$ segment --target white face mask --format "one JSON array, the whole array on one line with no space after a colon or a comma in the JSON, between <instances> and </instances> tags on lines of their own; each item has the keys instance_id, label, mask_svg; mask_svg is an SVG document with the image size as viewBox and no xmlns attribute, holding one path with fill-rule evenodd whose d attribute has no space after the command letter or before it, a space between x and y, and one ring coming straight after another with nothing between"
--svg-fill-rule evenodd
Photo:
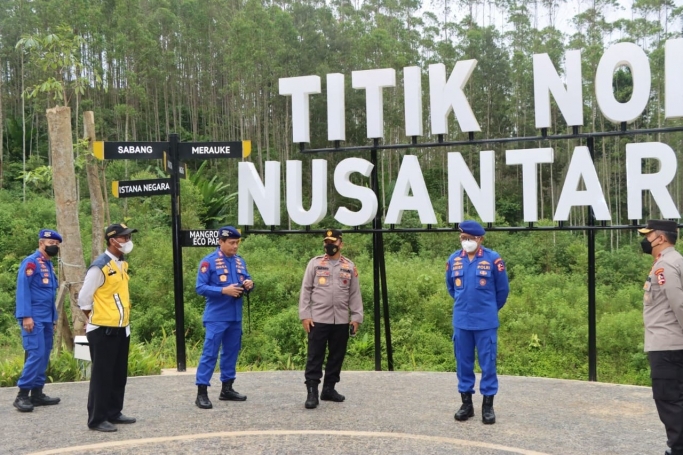
<instances>
[{"instance_id":1,"label":"white face mask","mask_svg":"<svg viewBox=\"0 0 683 455\"><path fill-rule=\"evenodd\" d=\"M134 247L132 240L129 241L124 243L119 244L119 250L124 254L129 254L133 249L133 245Z\"/></svg>"},{"instance_id":2,"label":"white face mask","mask_svg":"<svg viewBox=\"0 0 683 455\"><path fill-rule=\"evenodd\" d=\"M478 245L476 241L474 240L465 240L460 242L464 251L468 253L472 253L477 250Z\"/></svg>"}]
</instances>

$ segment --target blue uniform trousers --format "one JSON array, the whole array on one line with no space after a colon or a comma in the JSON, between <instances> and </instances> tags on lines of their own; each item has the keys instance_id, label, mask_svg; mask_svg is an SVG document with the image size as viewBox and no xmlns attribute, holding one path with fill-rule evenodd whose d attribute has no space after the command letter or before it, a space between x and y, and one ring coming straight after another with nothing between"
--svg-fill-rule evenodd
<instances>
[{"instance_id":1,"label":"blue uniform trousers","mask_svg":"<svg viewBox=\"0 0 683 455\"><path fill-rule=\"evenodd\" d=\"M228 322L205 322L204 324L206 331L202 355L198 365L196 379L196 385L205 385L210 386L210 381L216 365L219 350L222 346L220 357L220 376L221 382L225 382L229 380L234 380L236 376L236 365L240 348L241 348L242 325L241 321L232 321Z\"/></svg>"},{"instance_id":2,"label":"blue uniform trousers","mask_svg":"<svg viewBox=\"0 0 683 455\"><path fill-rule=\"evenodd\" d=\"M53 322L34 322L34 328L30 333L21 328L23 347L27 354L23 369L17 384L20 389L31 389L43 387L46 381L46 370L48 366L50 355L53 345Z\"/></svg>"},{"instance_id":3,"label":"blue uniform trousers","mask_svg":"<svg viewBox=\"0 0 683 455\"><path fill-rule=\"evenodd\" d=\"M459 393L474 393L475 378L474 369L474 357L476 348L480 367L482 371L480 386L480 393L485 396L495 395L498 390L498 381L496 371L497 345L497 329L477 330L467 330L455 328L453 337Z\"/></svg>"}]
</instances>

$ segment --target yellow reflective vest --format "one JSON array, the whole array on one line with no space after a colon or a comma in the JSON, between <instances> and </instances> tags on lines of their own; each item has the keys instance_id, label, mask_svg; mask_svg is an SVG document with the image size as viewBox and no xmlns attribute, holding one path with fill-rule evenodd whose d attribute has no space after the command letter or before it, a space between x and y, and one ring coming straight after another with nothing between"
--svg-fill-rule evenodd
<instances>
[{"instance_id":1,"label":"yellow reflective vest","mask_svg":"<svg viewBox=\"0 0 683 455\"><path fill-rule=\"evenodd\" d=\"M102 271L104 278L104 282L95 292L93 296L93 305L89 320L91 324L99 326L112 327L126 327L129 323L130 309L128 265L126 261L121 261L121 270L117 265L115 260L105 253L97 258L91 265L91 267L96 267Z\"/></svg>"}]
</instances>

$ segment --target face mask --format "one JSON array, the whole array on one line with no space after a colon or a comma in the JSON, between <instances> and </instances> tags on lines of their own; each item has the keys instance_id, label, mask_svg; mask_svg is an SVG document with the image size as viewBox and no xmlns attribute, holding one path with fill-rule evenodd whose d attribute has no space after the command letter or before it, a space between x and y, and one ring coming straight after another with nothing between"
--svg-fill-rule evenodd
<instances>
[{"instance_id":1,"label":"face mask","mask_svg":"<svg viewBox=\"0 0 683 455\"><path fill-rule=\"evenodd\" d=\"M45 252L48 256L52 257L56 256L59 252L59 246L57 245L49 245L45 247Z\"/></svg>"},{"instance_id":2,"label":"face mask","mask_svg":"<svg viewBox=\"0 0 683 455\"><path fill-rule=\"evenodd\" d=\"M652 246L651 242L646 239L648 238L644 238L641 242L641 246L642 250L645 254L652 254L653 247Z\"/></svg>"},{"instance_id":3,"label":"face mask","mask_svg":"<svg viewBox=\"0 0 683 455\"><path fill-rule=\"evenodd\" d=\"M472 240L465 240L461 242L461 243L463 250L468 253L472 253L476 250L478 246L476 241Z\"/></svg>"},{"instance_id":4,"label":"face mask","mask_svg":"<svg viewBox=\"0 0 683 455\"><path fill-rule=\"evenodd\" d=\"M335 244L324 244L324 249L327 255L330 256L334 256L338 251L339 250L339 246Z\"/></svg>"},{"instance_id":5,"label":"face mask","mask_svg":"<svg viewBox=\"0 0 683 455\"><path fill-rule=\"evenodd\" d=\"M119 250L124 254L128 254L133 250L133 246L134 246L132 241L128 241L119 245Z\"/></svg>"}]
</instances>

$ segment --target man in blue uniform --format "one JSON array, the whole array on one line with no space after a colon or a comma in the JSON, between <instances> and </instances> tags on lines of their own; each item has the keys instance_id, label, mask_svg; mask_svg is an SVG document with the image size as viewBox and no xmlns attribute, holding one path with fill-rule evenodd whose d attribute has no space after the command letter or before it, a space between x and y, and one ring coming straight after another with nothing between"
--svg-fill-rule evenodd
<instances>
[{"instance_id":1,"label":"man in blue uniform","mask_svg":"<svg viewBox=\"0 0 683 455\"><path fill-rule=\"evenodd\" d=\"M454 298L453 321L454 334L453 338L459 391L463 404L453 417L460 422L474 416L472 397L475 382L474 367L474 353L476 349L481 370L480 392L483 396L482 419L485 424L495 424L495 414L493 408L493 399L498 390L498 382L496 372L498 312L505 305L509 290L509 284L504 262L498 253L481 246L485 233L483 227L475 221L463 221L460 225L462 249L456 251L450 256L446 265L446 283L449 294Z\"/></svg>"},{"instance_id":2,"label":"man in blue uniform","mask_svg":"<svg viewBox=\"0 0 683 455\"><path fill-rule=\"evenodd\" d=\"M227 226L219 229L219 246L214 252L203 258L199 266L196 284L196 292L207 299L203 318L203 322L206 332L202 355L197 369L196 382L198 389L196 404L201 409L212 409L212 404L208 397L207 390L216 365L219 349L222 345L220 365L222 388L219 400L244 401L248 398L236 392L232 387L236 376L236 364L241 345L242 327L242 294L251 290L254 284L247 270L245 261L237 254L241 235L233 226Z\"/></svg>"},{"instance_id":3,"label":"man in blue uniform","mask_svg":"<svg viewBox=\"0 0 683 455\"><path fill-rule=\"evenodd\" d=\"M46 372L53 343L54 326L57 322L58 316L56 311L55 302L58 281L50 258L58 254L62 237L54 230L44 229L39 232L39 245L36 251L22 261L18 272L16 296L16 310L15 315L21 328L23 348L28 353L18 382L19 392L13 406L22 412L31 412L35 406L55 405L60 402L60 398L51 398L43 393L43 387L46 381Z\"/></svg>"}]
</instances>

